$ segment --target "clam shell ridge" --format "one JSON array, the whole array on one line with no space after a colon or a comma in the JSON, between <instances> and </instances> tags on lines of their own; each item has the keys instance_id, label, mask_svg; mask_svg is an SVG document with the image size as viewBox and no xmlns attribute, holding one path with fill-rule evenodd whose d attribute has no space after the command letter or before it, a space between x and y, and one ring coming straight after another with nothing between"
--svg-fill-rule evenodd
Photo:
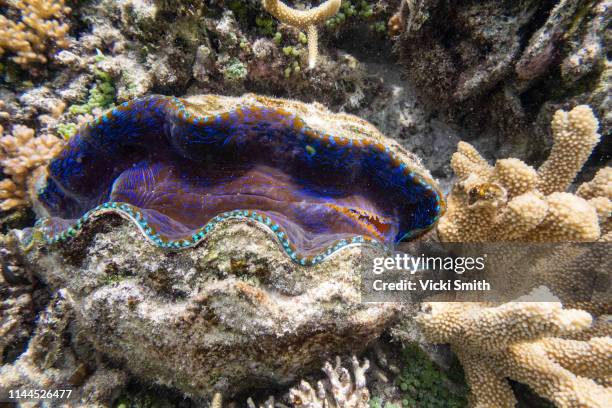
<instances>
[{"instance_id":1,"label":"clam shell ridge","mask_svg":"<svg viewBox=\"0 0 612 408\"><path fill-rule=\"evenodd\" d=\"M132 221L150 242L161 248L174 250L192 247L202 241L219 223L237 220L256 224L272 234L289 257L300 265L315 265L343 248L358 245L370 245L386 249L401 240L417 236L432 227L444 211L444 202L438 187L416 157L385 137L371 124L352 115L332 113L320 105L247 94L239 98L205 95L184 99L155 95L124 103L82 127L47 168L47 175L35 198L46 214L37 224L48 244L61 242L79 234L85 224L112 212Z\"/></svg>"}]
</instances>

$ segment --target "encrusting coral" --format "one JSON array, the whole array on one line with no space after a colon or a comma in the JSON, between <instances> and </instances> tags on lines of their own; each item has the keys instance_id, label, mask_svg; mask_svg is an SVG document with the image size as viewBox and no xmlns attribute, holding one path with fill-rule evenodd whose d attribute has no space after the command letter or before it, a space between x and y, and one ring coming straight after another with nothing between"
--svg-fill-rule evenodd
<instances>
[{"instance_id":1,"label":"encrusting coral","mask_svg":"<svg viewBox=\"0 0 612 408\"><path fill-rule=\"evenodd\" d=\"M318 35L316 25L320 24L337 13L341 5L341 0L328 0L318 6L308 10L296 10L288 6L279 0L262 0L263 7L271 14L281 22L307 31L308 45L308 62L310 70L315 67L318 56Z\"/></svg>"},{"instance_id":2,"label":"encrusting coral","mask_svg":"<svg viewBox=\"0 0 612 408\"><path fill-rule=\"evenodd\" d=\"M598 123L589 106L578 106L569 112L557 111L552 124L554 144L550 156L537 171L525 163L515 158L499 160L491 167L469 143L459 142L458 151L452 155L451 166L459 179L448 198L448 211L437 226L441 241L468 242L520 241L527 242L593 241L601 237L597 208L600 212L600 217L605 217L605 208L610 208L611 190L594 187L606 181L593 181L593 188L584 187L581 194L576 195L564 192L583 165L601 136L597 133ZM603 170L600 177L604 177L610 170ZM605 195L595 197L594 191Z\"/></svg>"},{"instance_id":3,"label":"encrusting coral","mask_svg":"<svg viewBox=\"0 0 612 408\"><path fill-rule=\"evenodd\" d=\"M586 336L579 340L569 338L589 328L592 322L592 316L583 310L564 309L559 301L546 290L531 298L525 297L498 306L486 303L464 302L426 302L416 320L428 340L435 343L449 343L462 363L470 389L469 399L471 407L514 407L517 401L506 378L512 379L528 385L538 394L552 401L559 407L605 407L612 398L612 390L608 386L611 369L609 362L612 354L612 342L609 323L593 337ZM541 300L543 294L551 301L541 302L531 302L536 297Z\"/></svg>"},{"instance_id":4,"label":"encrusting coral","mask_svg":"<svg viewBox=\"0 0 612 408\"><path fill-rule=\"evenodd\" d=\"M11 134L2 134L3 129L0 125L0 164L5 175L10 176L0 181L0 210L6 211L20 207L28 204L27 191L33 179L32 177L38 168L44 165L61 150L64 144L61 139L49 134L44 134L35 138L34 130L22 125L15 125Z\"/></svg>"},{"instance_id":5,"label":"encrusting coral","mask_svg":"<svg viewBox=\"0 0 612 408\"><path fill-rule=\"evenodd\" d=\"M9 3L21 13L20 21L14 21L0 14L0 57L8 50L16 55L11 58L22 67L27 67L34 63L47 63L47 50L51 43L57 48L65 48L67 44L66 35L70 27L62 21L71 9L65 6L65 0L20 0Z\"/></svg>"}]
</instances>

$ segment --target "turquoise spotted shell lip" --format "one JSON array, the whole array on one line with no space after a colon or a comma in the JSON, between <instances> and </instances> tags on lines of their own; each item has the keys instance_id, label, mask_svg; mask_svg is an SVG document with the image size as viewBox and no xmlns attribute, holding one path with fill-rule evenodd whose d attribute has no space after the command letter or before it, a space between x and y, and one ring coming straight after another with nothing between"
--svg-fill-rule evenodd
<instances>
[{"instance_id":1,"label":"turquoise spotted shell lip","mask_svg":"<svg viewBox=\"0 0 612 408\"><path fill-rule=\"evenodd\" d=\"M55 244L65 242L77 236L88 222L93 222L109 213L117 214L133 223L150 243L160 248L170 250L178 250L191 248L203 241L223 222L234 221L251 221L263 227L275 236L280 246L294 262L304 266L313 266L322 262L342 249L355 246L368 245L384 251L388 249L379 242L369 237L361 236L355 236L349 239L339 240L314 257L302 257L293 249L282 227L264 214L249 210L236 210L222 213L217 215L208 223L194 232L191 237L185 239L172 241L163 239L147 221L139 208L126 203L108 202L94 208L86 213L64 231L51 235L43 233L44 240L48 244ZM37 227L44 231L47 220L38 221Z\"/></svg>"},{"instance_id":2,"label":"turquoise spotted shell lip","mask_svg":"<svg viewBox=\"0 0 612 408\"><path fill-rule=\"evenodd\" d=\"M48 175L36 198L51 215L38 221L36 227L49 245L64 242L78 235L87 223L94 222L110 212L132 222L150 243L165 250L179 250L193 247L204 241L219 224L226 222L242 222L255 223L274 236L280 247L296 264L307 266L317 265L344 248L365 245L388 251L395 242L416 237L432 227L444 211L445 203L435 183L426 172L393 148L395 143L377 134L370 138L373 126L350 115L335 115L315 107L315 120L311 122L312 106L293 101L263 98L253 101L213 96L203 104L171 97L152 96L122 104L83 127L48 168ZM297 226L265 208L240 208L243 203L230 184L223 193L231 198L234 209L214 213L198 226L189 228L189 233L178 237L167 232L169 227L157 218L152 222L150 208L141 204L143 194L140 187L146 177L177 173L176 157L180 157L178 168L192 167L204 152L208 160L217 157L230 157L235 152L269 159L265 164L281 170L274 172L265 167L245 178L257 189L271 182L265 176L278 181L277 188L289 191L289 203L308 204L302 216L302 207L290 211L286 216L298 220ZM309 226L319 218L333 225L315 225L316 229L345 234L339 239L322 240L325 244L304 250L299 241L302 224ZM182 174L170 181L182 191L199 191L199 185L185 184L186 179L202 180L201 185L225 185L222 177L214 178L215 166L201 173ZM319 184L331 174L329 170L350 176L359 171L365 172L351 181L332 185L341 192L331 194ZM325 129L313 128L305 123L326 123L331 120L331 131L347 132L347 136L337 137ZM145 151L140 162L135 162L122 150L127 146ZM172 150L172 160L160 159L160 151ZM104 168L104 156L113 163L113 167ZM250 166L232 162L241 171ZM114 172L108 182L104 180L106 172ZM311 174L303 185L302 174ZM130 197L132 203L120 199ZM384 194L391 196L387 203Z\"/></svg>"}]
</instances>

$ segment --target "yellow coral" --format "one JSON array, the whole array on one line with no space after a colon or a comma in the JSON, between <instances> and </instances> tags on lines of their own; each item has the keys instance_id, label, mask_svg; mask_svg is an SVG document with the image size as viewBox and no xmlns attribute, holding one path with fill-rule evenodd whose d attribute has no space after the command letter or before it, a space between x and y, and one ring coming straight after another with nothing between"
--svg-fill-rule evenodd
<instances>
[{"instance_id":1,"label":"yellow coral","mask_svg":"<svg viewBox=\"0 0 612 408\"><path fill-rule=\"evenodd\" d=\"M263 7L277 19L281 22L307 31L309 56L308 57L309 68L314 68L318 57L318 37L316 25L320 24L337 13L341 4L341 0L328 0L316 7L306 10L299 10L289 7L279 0L262 0Z\"/></svg>"},{"instance_id":2,"label":"yellow coral","mask_svg":"<svg viewBox=\"0 0 612 408\"><path fill-rule=\"evenodd\" d=\"M612 397L612 390L602 385L610 375L609 359L612 354L612 340L607 332L605 337L595 337L582 341L563 338L585 330L591 325L592 317L586 311L562 308L561 303L546 291L538 293L538 301L545 295L548 302L532 302L533 298L524 298L497 306L491 304L468 302L431 302L423 304L423 312L418 315L416 320L428 340L435 343L449 343L461 361L470 387L470 403L472 407L502 408L516 406L516 400L508 383L507 377L526 384L536 392L561 407L605 407Z\"/></svg>"},{"instance_id":3,"label":"yellow coral","mask_svg":"<svg viewBox=\"0 0 612 408\"><path fill-rule=\"evenodd\" d=\"M63 48L67 46L67 41L65 37L70 27L60 21L70 12L70 8L65 6L65 0L18 0L10 3L21 13L21 21L13 21L4 16L0 16L0 57L7 50L17 55L11 58L19 65L27 67L33 63L43 63L47 62L46 53L49 43L54 43L55 47Z\"/></svg>"},{"instance_id":4,"label":"yellow coral","mask_svg":"<svg viewBox=\"0 0 612 408\"><path fill-rule=\"evenodd\" d=\"M32 180L32 176L37 169L47 164L63 147L63 140L52 135L45 134L38 137L34 136L34 130L22 125L14 125L12 135L2 135L3 129L0 125L0 161L4 174L11 177L0 181L0 209L5 211L26 205L28 201L26 192Z\"/></svg>"},{"instance_id":5,"label":"yellow coral","mask_svg":"<svg viewBox=\"0 0 612 408\"><path fill-rule=\"evenodd\" d=\"M447 212L438 225L438 234L443 241L470 242L514 241L535 242L582 241L594 241L609 231L610 187L610 170L603 171L591 184L580 189L584 193L576 195L562 192L574 179L600 137L597 133L597 121L589 107L579 105L570 112L557 111L552 124L555 143L547 161L537 170L517 159L501 159L492 167L469 143L461 142L451 160L451 166L459 179L448 198ZM595 198L591 190L600 191Z\"/></svg>"}]
</instances>

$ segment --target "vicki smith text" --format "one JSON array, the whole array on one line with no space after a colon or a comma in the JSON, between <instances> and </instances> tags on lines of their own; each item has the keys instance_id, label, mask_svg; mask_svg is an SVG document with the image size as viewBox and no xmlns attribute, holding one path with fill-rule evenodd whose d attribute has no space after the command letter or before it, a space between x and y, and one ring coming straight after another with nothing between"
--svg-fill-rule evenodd
<instances>
[{"instance_id":1,"label":"vicki smith text","mask_svg":"<svg viewBox=\"0 0 612 408\"><path fill-rule=\"evenodd\" d=\"M458 279L441 280L425 279L410 280L402 279L397 281L389 282L381 279L377 279L372 282L372 289L379 292L382 291L491 291L491 285L485 280L475 280L468 282Z\"/></svg>"}]
</instances>

